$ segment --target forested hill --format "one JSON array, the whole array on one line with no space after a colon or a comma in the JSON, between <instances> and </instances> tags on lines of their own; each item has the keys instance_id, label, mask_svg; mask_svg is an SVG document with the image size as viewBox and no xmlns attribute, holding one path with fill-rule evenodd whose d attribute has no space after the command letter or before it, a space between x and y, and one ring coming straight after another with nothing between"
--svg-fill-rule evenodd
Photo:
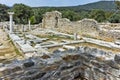
<instances>
[{"instance_id":1,"label":"forested hill","mask_svg":"<svg viewBox=\"0 0 120 80\"><path fill-rule=\"evenodd\" d=\"M15 15L14 13L14 19L15 23L22 24L20 23L25 24L29 23L28 22L28 19L31 20L32 25L33 24L37 24L41 22L43 17L43 13L44 15L47 11L48 12L56 10L61 12L62 13L62 17L70 19L72 21L76 21L86 18L91 18L97 20L99 22L106 22L104 21L116 22L116 23L120 22L120 11L115 14L114 13L116 9L116 7L114 1L100 1L98 2L90 3L88 4L75 6L61 7L31 7L27 5L23 4L15 4L11 7L5 6L7 5L0 4L0 22L3 21L7 21L9 20L8 11L14 11Z\"/></svg>"},{"instance_id":2,"label":"forested hill","mask_svg":"<svg viewBox=\"0 0 120 80\"><path fill-rule=\"evenodd\" d=\"M105 10L112 11L116 9L115 6L116 8L114 1L100 1L98 2L91 3L83 5L82 5L71 7L72 8L80 10L81 9L87 10L96 9L100 9Z\"/></svg>"},{"instance_id":3,"label":"forested hill","mask_svg":"<svg viewBox=\"0 0 120 80\"><path fill-rule=\"evenodd\" d=\"M61 7L52 7L51 8L64 9L72 9L76 11L86 10L90 10L97 9L108 11L112 11L116 10L116 6L114 2L115 1L97 1L99 2L90 3L82 5L75 6ZM34 7L37 8L50 8L50 7Z\"/></svg>"}]
</instances>

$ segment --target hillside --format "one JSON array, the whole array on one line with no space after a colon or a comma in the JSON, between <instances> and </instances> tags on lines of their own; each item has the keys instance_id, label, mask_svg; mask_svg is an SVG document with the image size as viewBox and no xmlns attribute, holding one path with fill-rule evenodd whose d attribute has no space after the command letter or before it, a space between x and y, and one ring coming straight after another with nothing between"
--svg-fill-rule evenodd
<instances>
[{"instance_id":1,"label":"hillside","mask_svg":"<svg viewBox=\"0 0 120 80\"><path fill-rule=\"evenodd\" d=\"M91 3L84 5L80 6L80 8L85 9L90 9L88 10L93 9L97 9L110 10L114 10L115 9L115 5L114 1L98 1L100 2ZM79 6L78 5L78 7L79 7Z\"/></svg>"},{"instance_id":2,"label":"hillside","mask_svg":"<svg viewBox=\"0 0 120 80\"><path fill-rule=\"evenodd\" d=\"M112 11L116 10L116 6L114 2L115 1L97 1L99 2L90 3L82 5L74 6L58 7L33 7L36 8L44 8L42 9L47 8L48 9L49 8L59 10L68 9L76 11L86 10L99 9L107 11Z\"/></svg>"},{"instance_id":3,"label":"hillside","mask_svg":"<svg viewBox=\"0 0 120 80\"><path fill-rule=\"evenodd\" d=\"M43 7L45 6L41 7L31 7L24 4L16 4L12 7L9 7L5 5L0 4L0 12L1 10L0 17L0 21L8 21L9 17L7 13L9 10L13 10L16 13L14 17L16 23L21 23L19 22L24 20L20 20L23 19L24 19L25 24L26 23L29 21L25 20L26 18L27 19L32 16L35 16L32 18L36 18L34 20L36 21L33 23L40 23L42 20L43 14L45 14L47 12L54 11L56 10L62 13L64 18L67 18L71 20L71 21L75 21L80 20L86 18L92 18L98 21L99 22L107 20L107 18L108 18L113 14L116 9L114 2L115 1L100 1L98 2L90 3L83 5L74 6L54 7ZM97 13L94 11L96 14L96 15L100 16L99 15L102 15L102 19L101 20L101 16L99 18L93 15L94 14L90 11L92 10L95 9L104 10L101 12L97 12Z\"/></svg>"},{"instance_id":4,"label":"hillside","mask_svg":"<svg viewBox=\"0 0 120 80\"><path fill-rule=\"evenodd\" d=\"M78 10L82 9L86 10L99 9L105 10L112 11L116 9L115 6L115 5L114 1L100 1L98 2L90 3L83 5L75 6L70 8L72 8Z\"/></svg>"}]
</instances>

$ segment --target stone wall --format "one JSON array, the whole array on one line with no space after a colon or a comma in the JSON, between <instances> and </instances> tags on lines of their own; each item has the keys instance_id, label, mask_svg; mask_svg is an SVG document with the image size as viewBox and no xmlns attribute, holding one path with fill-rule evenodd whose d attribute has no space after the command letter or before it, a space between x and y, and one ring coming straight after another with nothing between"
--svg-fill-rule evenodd
<instances>
[{"instance_id":1,"label":"stone wall","mask_svg":"<svg viewBox=\"0 0 120 80\"><path fill-rule=\"evenodd\" d=\"M97 25L102 25L106 27L112 27L110 28L119 27L120 25L120 23L111 23L107 22L109 23L100 23Z\"/></svg>"},{"instance_id":2,"label":"stone wall","mask_svg":"<svg viewBox=\"0 0 120 80\"><path fill-rule=\"evenodd\" d=\"M84 34L88 33L89 34L93 34L97 35L98 33L99 27L97 21L96 21L92 19L84 19L79 21L73 22L66 18L62 18L62 16L60 12L56 11L51 11L53 12L48 12L45 14L44 15L42 22L42 27L45 28L56 29L60 31L61 32L71 33L75 33L76 32L80 34L80 33L84 33Z\"/></svg>"},{"instance_id":3,"label":"stone wall","mask_svg":"<svg viewBox=\"0 0 120 80\"><path fill-rule=\"evenodd\" d=\"M112 53L103 51L95 48L89 47L83 47L81 46L74 49L69 49L65 51L62 51L56 50L50 55L45 54L41 57L32 57L28 59L20 61L17 60L12 62L11 64L6 64L10 66L2 65L2 66L0 70L0 80L120 80L120 54L116 54L116 55ZM45 57L45 56L47 56L46 60Z\"/></svg>"},{"instance_id":4,"label":"stone wall","mask_svg":"<svg viewBox=\"0 0 120 80\"><path fill-rule=\"evenodd\" d=\"M87 34L85 33L92 34L90 33L95 34L97 33L99 29L96 21L91 19L84 19L76 22L72 22L67 19L59 19L58 24L59 27L58 27L60 31L64 32L73 33L78 32L76 33L83 34Z\"/></svg>"},{"instance_id":5,"label":"stone wall","mask_svg":"<svg viewBox=\"0 0 120 80\"><path fill-rule=\"evenodd\" d=\"M21 24L17 24L15 25L14 26L14 31L23 31L21 32L25 31L29 31L30 30L30 31L35 29L39 27L41 27L42 24L40 24L30 25L30 29L29 29L29 25L27 24L25 25Z\"/></svg>"},{"instance_id":6,"label":"stone wall","mask_svg":"<svg viewBox=\"0 0 120 80\"><path fill-rule=\"evenodd\" d=\"M99 36L111 38L118 39L120 39L120 23L99 23L100 28L99 32Z\"/></svg>"},{"instance_id":7,"label":"stone wall","mask_svg":"<svg viewBox=\"0 0 120 80\"><path fill-rule=\"evenodd\" d=\"M109 38L113 38L114 40L119 39L120 39L120 32L114 31L99 31L99 35L100 37Z\"/></svg>"},{"instance_id":8,"label":"stone wall","mask_svg":"<svg viewBox=\"0 0 120 80\"><path fill-rule=\"evenodd\" d=\"M9 26L9 22L0 22L0 28L7 28Z\"/></svg>"},{"instance_id":9,"label":"stone wall","mask_svg":"<svg viewBox=\"0 0 120 80\"><path fill-rule=\"evenodd\" d=\"M56 28L57 27L58 19L62 18L61 13L57 11L52 11L54 12L48 12L45 14L44 14L42 22L42 27L45 28Z\"/></svg>"}]
</instances>

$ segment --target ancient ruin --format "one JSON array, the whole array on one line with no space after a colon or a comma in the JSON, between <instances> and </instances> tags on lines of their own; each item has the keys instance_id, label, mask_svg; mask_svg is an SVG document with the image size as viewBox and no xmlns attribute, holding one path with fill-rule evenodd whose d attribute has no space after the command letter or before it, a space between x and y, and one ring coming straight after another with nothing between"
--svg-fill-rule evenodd
<instances>
[{"instance_id":1,"label":"ancient ruin","mask_svg":"<svg viewBox=\"0 0 120 80\"><path fill-rule=\"evenodd\" d=\"M97 33L99 29L99 27L97 21L96 21L92 19L84 19L76 22L72 22L68 19L64 18L62 18L62 14L61 13L57 11L52 11L54 12L48 12L45 14L44 15L42 22L42 28L45 28L56 29L62 32L68 33L72 33L72 34L76 32L80 34L82 33L83 34L87 34L85 33L90 34L97 34L95 35L99 34Z\"/></svg>"},{"instance_id":2,"label":"ancient ruin","mask_svg":"<svg viewBox=\"0 0 120 80\"><path fill-rule=\"evenodd\" d=\"M12 43L11 47L12 46L14 46L15 50L17 50L21 56L22 57L15 57L10 61L12 62L6 63L0 62L0 80L120 80L120 48L119 35L120 33L119 28L119 24L105 23L99 23L96 21L92 19L85 19L74 22L73 22L66 18L62 18L62 14L60 12L56 11L51 11L53 12L49 12L45 13L41 24L31 25L29 20L29 25L20 25L14 24L14 29L13 31L13 26L12 17L13 13L9 13L10 15L10 23L8 22L1 22L0 25L2 31L0 31L0 32L5 33L6 38L8 38ZM0 38L0 53L2 54L1 49L2 51L5 42L3 41L1 37ZM6 55L0 55L0 60L2 60L2 58L6 56L11 56L6 54Z\"/></svg>"},{"instance_id":3,"label":"ancient ruin","mask_svg":"<svg viewBox=\"0 0 120 80\"><path fill-rule=\"evenodd\" d=\"M10 28L10 33L13 33L13 16L14 12L8 12L10 19L10 24L9 22Z\"/></svg>"}]
</instances>

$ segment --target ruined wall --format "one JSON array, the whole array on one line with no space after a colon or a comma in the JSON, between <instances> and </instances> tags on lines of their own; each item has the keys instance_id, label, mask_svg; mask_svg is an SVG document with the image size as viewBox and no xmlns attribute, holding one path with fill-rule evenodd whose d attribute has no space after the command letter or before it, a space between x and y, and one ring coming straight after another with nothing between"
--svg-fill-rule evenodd
<instances>
[{"instance_id":1,"label":"ruined wall","mask_svg":"<svg viewBox=\"0 0 120 80\"><path fill-rule=\"evenodd\" d=\"M92 34L90 33L94 34L95 33L96 34L97 33L99 29L96 21L91 19L84 19L76 22L72 22L67 19L62 18L64 19L59 19L58 24L59 27L58 27L60 31L64 32L73 33L78 32L76 33L82 34L86 34L84 33Z\"/></svg>"},{"instance_id":2,"label":"ruined wall","mask_svg":"<svg viewBox=\"0 0 120 80\"><path fill-rule=\"evenodd\" d=\"M57 28L58 27L57 24L58 23L58 19L62 18L61 13L57 11L52 11L54 12L48 12L45 14L44 14L42 22L42 27L45 28L55 28L56 27Z\"/></svg>"},{"instance_id":3,"label":"ruined wall","mask_svg":"<svg viewBox=\"0 0 120 80\"><path fill-rule=\"evenodd\" d=\"M48 12L45 14L44 15L42 22L42 27L45 28L56 29L60 31L61 32L72 33L72 34L76 32L80 34L87 34L85 33L89 34L93 34L97 35L98 33L98 27L100 27L96 24L98 24L95 20L91 19L84 19L79 21L73 22L66 18L62 18L62 16L60 12L56 11L51 11L53 12Z\"/></svg>"},{"instance_id":4,"label":"ruined wall","mask_svg":"<svg viewBox=\"0 0 120 80\"><path fill-rule=\"evenodd\" d=\"M9 27L9 22L0 22L0 28L9 28L8 25Z\"/></svg>"},{"instance_id":5,"label":"ruined wall","mask_svg":"<svg viewBox=\"0 0 120 80\"><path fill-rule=\"evenodd\" d=\"M104 37L106 37L116 39L120 39L120 23L99 23L100 28L99 32L99 36Z\"/></svg>"},{"instance_id":6,"label":"ruined wall","mask_svg":"<svg viewBox=\"0 0 120 80\"><path fill-rule=\"evenodd\" d=\"M42 24L40 24L30 25L30 29L29 29L29 25L27 24L25 25L21 24L17 24L15 25L14 26L14 31L29 31L31 29L32 30L33 30L42 26Z\"/></svg>"},{"instance_id":7,"label":"ruined wall","mask_svg":"<svg viewBox=\"0 0 120 80\"><path fill-rule=\"evenodd\" d=\"M107 22L109 23L99 23L99 25L103 25L103 26L111 28L109 27L113 28L118 27L120 26L120 23L111 23Z\"/></svg>"}]
</instances>

